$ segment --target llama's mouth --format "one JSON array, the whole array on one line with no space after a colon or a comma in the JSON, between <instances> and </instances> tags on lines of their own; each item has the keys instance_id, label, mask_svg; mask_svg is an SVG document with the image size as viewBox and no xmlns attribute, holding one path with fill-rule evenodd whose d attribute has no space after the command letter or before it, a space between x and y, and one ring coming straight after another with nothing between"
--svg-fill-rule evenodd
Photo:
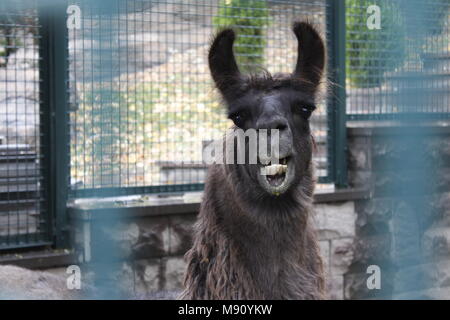
<instances>
[{"instance_id":1,"label":"llama's mouth","mask_svg":"<svg viewBox=\"0 0 450 320\"><path fill-rule=\"evenodd\" d=\"M286 191L292 182L294 175L294 167L290 156L285 158L280 159L278 164L274 164L270 163L261 166L261 171L258 177L259 182L264 189L271 194L278 196Z\"/></svg>"}]
</instances>

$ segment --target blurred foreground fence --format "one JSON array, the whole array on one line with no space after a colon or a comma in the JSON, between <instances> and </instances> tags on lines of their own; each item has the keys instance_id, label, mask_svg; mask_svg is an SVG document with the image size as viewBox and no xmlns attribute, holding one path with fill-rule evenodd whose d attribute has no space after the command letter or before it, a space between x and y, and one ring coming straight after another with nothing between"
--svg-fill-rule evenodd
<instances>
[{"instance_id":1,"label":"blurred foreground fence","mask_svg":"<svg viewBox=\"0 0 450 320\"><path fill-rule=\"evenodd\" d=\"M406 1L364 0L265 1L261 0L129 0L97 1L79 0L54 2L43 0L29 1L3 1L0 7L0 134L3 138L0 153L0 248L49 244L64 245L67 226L66 203L69 197L109 196L145 193L202 190L206 169L201 157L203 147L209 142L220 137L229 125L211 82L206 60L208 45L212 34L222 27L232 25L238 32L235 50L241 69L258 72L261 64L271 72L290 72L294 67L297 43L291 29L294 20L309 20L316 25L328 42L328 78L331 84L327 98L320 100L311 124L319 148L315 156L320 182L342 186L346 185L346 120L399 120L406 116L429 120L448 119L450 108L449 0L435 0L424 4L421 10L405 5ZM381 10L380 29L369 29L367 7L376 4ZM418 15L425 26L419 37L411 37L409 20ZM403 98L421 88L421 96L411 94L411 101Z\"/></svg>"}]
</instances>

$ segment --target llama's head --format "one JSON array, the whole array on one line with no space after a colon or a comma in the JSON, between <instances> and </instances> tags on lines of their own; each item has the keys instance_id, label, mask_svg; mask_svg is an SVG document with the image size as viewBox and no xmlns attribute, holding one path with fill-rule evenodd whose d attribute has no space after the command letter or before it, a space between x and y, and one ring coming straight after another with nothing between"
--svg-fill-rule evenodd
<instances>
[{"instance_id":1,"label":"llama's head","mask_svg":"<svg viewBox=\"0 0 450 320\"><path fill-rule=\"evenodd\" d=\"M309 123L309 119L315 108L315 104L317 89L320 83L325 61L325 48L322 40L318 33L309 23L294 23L293 29L298 41L298 56L295 70L290 74L279 74L272 76L266 72L259 75L244 75L240 73L233 53L234 31L230 29L223 30L215 37L209 52L209 65L212 76L226 104L229 118L234 122L235 127L243 130L278 129L279 141L278 165L274 165L267 160L259 158L257 164L246 164L240 165L240 177L249 188L256 188L256 192L270 197L282 195L300 183L301 179L308 171L311 163L313 144ZM262 174L261 168L265 169L266 175Z\"/></svg>"}]
</instances>

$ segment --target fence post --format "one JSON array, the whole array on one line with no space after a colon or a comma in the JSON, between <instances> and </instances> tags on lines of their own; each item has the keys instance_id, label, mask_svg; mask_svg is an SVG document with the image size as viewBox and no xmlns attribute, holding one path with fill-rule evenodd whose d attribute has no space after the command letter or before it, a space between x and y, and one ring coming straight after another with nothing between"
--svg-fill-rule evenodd
<instances>
[{"instance_id":1,"label":"fence post","mask_svg":"<svg viewBox=\"0 0 450 320\"><path fill-rule=\"evenodd\" d=\"M39 21L41 25L40 58L40 75L41 115L41 127L43 131L41 142L43 155L45 159L44 172L46 184L44 187L48 203L49 214L48 218L51 223L51 228L50 232L56 247L61 248L69 245L67 207L67 200L69 181L69 133L68 129L69 123L67 91L67 56L68 44L66 22L66 9L63 1L58 1L49 5L49 1L44 1L39 7Z\"/></svg>"},{"instance_id":2,"label":"fence post","mask_svg":"<svg viewBox=\"0 0 450 320\"><path fill-rule=\"evenodd\" d=\"M329 130L329 136L333 136L328 146L331 176L338 188L347 186L347 164L346 159L347 155L346 114L346 89L345 85L346 77L345 70L346 72L345 49L346 44L345 35L346 31L345 26L345 0L327 0L327 18L328 48L328 75L333 84L330 91L327 110L328 114ZM333 156L330 160L330 154Z\"/></svg>"}]
</instances>

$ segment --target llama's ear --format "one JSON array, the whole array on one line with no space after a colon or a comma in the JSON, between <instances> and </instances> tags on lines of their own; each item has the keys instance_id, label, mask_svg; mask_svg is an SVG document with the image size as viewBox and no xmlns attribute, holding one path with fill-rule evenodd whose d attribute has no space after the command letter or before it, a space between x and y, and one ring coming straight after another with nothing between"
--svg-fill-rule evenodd
<instances>
[{"instance_id":1,"label":"llama's ear","mask_svg":"<svg viewBox=\"0 0 450 320\"><path fill-rule=\"evenodd\" d=\"M293 76L301 80L311 84L315 87L317 87L321 79L325 62L325 45L319 34L311 24L304 22L295 22L293 28L293 29L298 41L298 58Z\"/></svg>"},{"instance_id":2,"label":"llama's ear","mask_svg":"<svg viewBox=\"0 0 450 320\"><path fill-rule=\"evenodd\" d=\"M233 45L235 38L235 32L231 29L225 29L217 34L213 40L208 55L209 66L213 80L214 80L217 87L221 92L225 97L229 91L240 79L240 74L233 52Z\"/></svg>"}]
</instances>

